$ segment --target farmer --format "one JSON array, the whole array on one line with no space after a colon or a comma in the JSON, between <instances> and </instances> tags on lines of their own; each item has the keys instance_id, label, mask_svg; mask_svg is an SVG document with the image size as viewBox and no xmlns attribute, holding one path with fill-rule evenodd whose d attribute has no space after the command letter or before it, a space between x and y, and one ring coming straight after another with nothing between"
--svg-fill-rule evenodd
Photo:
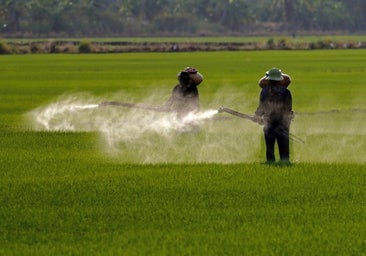
<instances>
[{"instance_id":1,"label":"farmer","mask_svg":"<svg viewBox=\"0 0 366 256\"><path fill-rule=\"evenodd\" d=\"M203 76L194 68L190 67L186 67L183 71L179 72L177 76L180 83L173 88L171 97L168 100L163 107L166 110L175 112L179 118L183 118L188 114L192 112L194 113L200 111L199 97L199 93L197 87L203 80Z\"/></svg>"},{"instance_id":2,"label":"farmer","mask_svg":"<svg viewBox=\"0 0 366 256\"><path fill-rule=\"evenodd\" d=\"M255 117L258 122L264 125L263 129L266 147L266 163L270 164L275 162L275 155L274 153L276 140L277 141L281 163L290 163L289 153L290 155L289 144L289 129L293 114L292 109L292 97L290 92L287 88L291 81L291 78L287 75L283 74L281 70L277 68L273 68L266 72L266 76L259 81L259 84L262 89L260 95L259 105L255 113Z\"/></svg>"}]
</instances>

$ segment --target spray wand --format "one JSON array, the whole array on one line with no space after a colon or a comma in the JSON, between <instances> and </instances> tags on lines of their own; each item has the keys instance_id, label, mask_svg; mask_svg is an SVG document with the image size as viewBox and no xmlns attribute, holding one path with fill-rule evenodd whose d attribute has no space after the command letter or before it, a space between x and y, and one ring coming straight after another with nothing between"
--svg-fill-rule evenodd
<instances>
[{"instance_id":1,"label":"spray wand","mask_svg":"<svg viewBox=\"0 0 366 256\"><path fill-rule=\"evenodd\" d=\"M223 106L219 107L218 112L219 113L225 112L238 117L249 120L258 124L261 125L263 124L263 120L258 118L254 115L251 115L239 112L235 110L225 107L221 107ZM290 133L289 135L291 140L301 143L305 143L305 141L299 137L295 135Z\"/></svg>"},{"instance_id":2,"label":"spray wand","mask_svg":"<svg viewBox=\"0 0 366 256\"><path fill-rule=\"evenodd\" d=\"M151 106L139 104L129 103L125 102L113 101L107 101L99 104L99 107L112 106L117 106L131 108L135 108L149 110L160 112L168 112L168 110L162 107L155 106Z\"/></svg>"}]
</instances>

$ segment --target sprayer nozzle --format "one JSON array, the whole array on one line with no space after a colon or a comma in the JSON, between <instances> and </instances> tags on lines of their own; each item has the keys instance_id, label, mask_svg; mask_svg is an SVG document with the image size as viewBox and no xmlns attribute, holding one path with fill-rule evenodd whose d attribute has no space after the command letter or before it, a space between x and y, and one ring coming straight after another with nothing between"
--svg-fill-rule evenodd
<instances>
[{"instance_id":1,"label":"sprayer nozzle","mask_svg":"<svg viewBox=\"0 0 366 256\"><path fill-rule=\"evenodd\" d=\"M220 106L217 111L219 112L217 113L220 113L224 111L224 107L222 106Z\"/></svg>"}]
</instances>

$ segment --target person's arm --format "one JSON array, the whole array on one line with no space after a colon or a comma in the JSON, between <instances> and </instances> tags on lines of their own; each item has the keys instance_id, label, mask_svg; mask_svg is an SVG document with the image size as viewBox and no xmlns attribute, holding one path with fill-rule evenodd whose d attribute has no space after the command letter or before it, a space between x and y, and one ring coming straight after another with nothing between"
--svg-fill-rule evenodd
<instances>
[{"instance_id":1,"label":"person's arm","mask_svg":"<svg viewBox=\"0 0 366 256\"><path fill-rule=\"evenodd\" d=\"M260 79L258 83L261 88L264 88L269 85L269 80L266 80L266 77L268 76L265 76L261 78Z\"/></svg>"},{"instance_id":2,"label":"person's arm","mask_svg":"<svg viewBox=\"0 0 366 256\"><path fill-rule=\"evenodd\" d=\"M265 113L265 105L264 107L265 103L264 103L267 93L267 89L265 88L263 89L262 90L260 94L259 100L259 104L256 111L255 110L255 115L259 116L263 116Z\"/></svg>"},{"instance_id":3,"label":"person's arm","mask_svg":"<svg viewBox=\"0 0 366 256\"><path fill-rule=\"evenodd\" d=\"M285 100L285 104L287 115L286 113L287 118L286 116L288 122L292 122L291 121L293 118L294 117L292 107L292 96L290 91L288 90L287 89L287 94Z\"/></svg>"},{"instance_id":4,"label":"person's arm","mask_svg":"<svg viewBox=\"0 0 366 256\"><path fill-rule=\"evenodd\" d=\"M289 86L291 82L291 78L290 76L286 74L282 74L283 78L284 79L279 82L281 86L286 87L288 87ZM264 87L269 86L270 82L271 81L267 80L266 79L267 76L265 76L261 78L260 79L258 83L261 88L266 88Z\"/></svg>"},{"instance_id":5,"label":"person's arm","mask_svg":"<svg viewBox=\"0 0 366 256\"><path fill-rule=\"evenodd\" d=\"M261 93L260 94L259 100L259 104L255 112L255 114L253 118L253 121L258 122L256 123L262 124L264 123L265 107L265 100L267 93L267 89L262 89Z\"/></svg>"},{"instance_id":6,"label":"person's arm","mask_svg":"<svg viewBox=\"0 0 366 256\"><path fill-rule=\"evenodd\" d=\"M281 80L281 85L285 87L288 87L289 86L291 82L291 78L290 76L286 74L282 74L283 78L282 82Z\"/></svg>"}]
</instances>

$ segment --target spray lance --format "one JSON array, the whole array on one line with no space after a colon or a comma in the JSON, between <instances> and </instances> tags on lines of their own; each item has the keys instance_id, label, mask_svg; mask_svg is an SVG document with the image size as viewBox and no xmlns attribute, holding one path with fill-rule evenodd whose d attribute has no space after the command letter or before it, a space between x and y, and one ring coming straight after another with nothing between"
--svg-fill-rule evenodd
<instances>
[{"instance_id":1,"label":"spray lance","mask_svg":"<svg viewBox=\"0 0 366 256\"><path fill-rule=\"evenodd\" d=\"M225 112L238 117L249 120L255 122L261 125L260 120L258 120L254 115L250 115L239 112L229 108L224 107L220 106L222 107L219 107L218 112L219 113Z\"/></svg>"},{"instance_id":2,"label":"spray lance","mask_svg":"<svg viewBox=\"0 0 366 256\"><path fill-rule=\"evenodd\" d=\"M141 109L150 110L158 112L169 112L169 110L163 107L157 106L152 106L140 104L129 103L125 102L113 101L105 101L107 102L103 102L98 105L99 107L112 106L117 106L129 108L134 108Z\"/></svg>"},{"instance_id":3,"label":"spray lance","mask_svg":"<svg viewBox=\"0 0 366 256\"><path fill-rule=\"evenodd\" d=\"M218 112L219 113L225 112L230 114L241 118L246 119L259 124L259 125L263 125L264 123L263 119L258 117L254 115L251 115L239 112L229 108L220 106L222 107L219 107ZM305 141L299 137L290 133L289 135L291 139L297 142L304 143L305 143Z\"/></svg>"}]
</instances>

